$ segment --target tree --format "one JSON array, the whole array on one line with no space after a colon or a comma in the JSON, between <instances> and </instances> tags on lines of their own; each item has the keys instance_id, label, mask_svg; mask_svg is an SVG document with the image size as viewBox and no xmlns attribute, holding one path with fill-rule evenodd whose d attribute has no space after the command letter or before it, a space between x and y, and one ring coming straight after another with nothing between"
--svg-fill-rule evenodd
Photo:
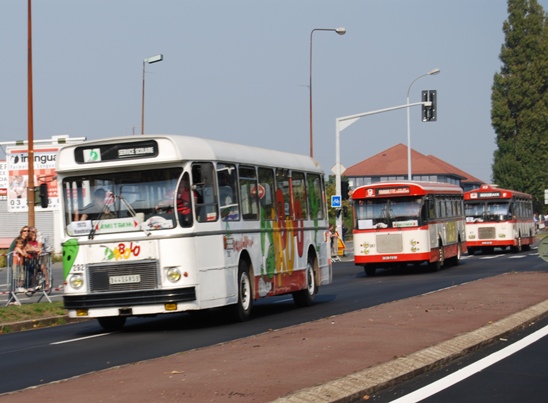
<instances>
[{"instance_id":1,"label":"tree","mask_svg":"<svg viewBox=\"0 0 548 403\"><path fill-rule=\"evenodd\" d=\"M505 41L501 49L500 58L503 64L499 73L495 74L492 89L492 101L491 120L496 133L496 143L498 147L495 151L492 167L493 173L492 179L498 186L532 194L534 198L535 212L544 207L544 189L548 187L548 173L546 169L548 161L548 36L546 24L547 18L542 8L536 0L508 0L508 19L503 24L503 31L505 35Z\"/></svg>"}]
</instances>

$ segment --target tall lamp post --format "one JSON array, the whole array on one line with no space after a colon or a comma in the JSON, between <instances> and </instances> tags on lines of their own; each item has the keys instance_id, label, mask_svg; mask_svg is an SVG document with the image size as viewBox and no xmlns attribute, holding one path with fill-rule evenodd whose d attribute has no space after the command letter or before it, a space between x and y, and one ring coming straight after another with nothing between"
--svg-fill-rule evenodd
<instances>
[{"instance_id":1,"label":"tall lamp post","mask_svg":"<svg viewBox=\"0 0 548 403\"><path fill-rule=\"evenodd\" d=\"M407 148L408 170L408 181L412 180L411 161L411 142L410 119L410 109L411 108L407 107L407 144L408 142ZM410 91L413 84L419 79L426 76L431 75L435 75L441 72L440 68L435 68L427 73L419 76L414 79L409 86L407 92L406 103L409 107L410 97Z\"/></svg>"},{"instance_id":2,"label":"tall lamp post","mask_svg":"<svg viewBox=\"0 0 548 403\"><path fill-rule=\"evenodd\" d=\"M331 31L335 32L340 35L344 35L346 33L346 29L343 26L338 28L316 28L311 31L310 36L310 52L309 75L309 115L310 123L309 121L310 133L310 157L313 157L313 121L312 114L313 116L312 109L312 45L313 33L316 31Z\"/></svg>"},{"instance_id":3,"label":"tall lamp post","mask_svg":"<svg viewBox=\"0 0 548 403\"><path fill-rule=\"evenodd\" d=\"M147 63L150 64L162 61L163 60L163 56L164 55L161 54L146 58L143 60L142 75L142 102L141 131L141 135L145 134L144 133L144 112L145 106L144 108L145 100L145 66Z\"/></svg>"},{"instance_id":4,"label":"tall lamp post","mask_svg":"<svg viewBox=\"0 0 548 403\"><path fill-rule=\"evenodd\" d=\"M33 102L32 59L32 23L31 0L28 0L28 72L27 76L28 86L28 148L28 172L27 192L28 214L28 226L35 226L35 197L34 188L35 184L34 177L34 143L33 120Z\"/></svg>"}]
</instances>

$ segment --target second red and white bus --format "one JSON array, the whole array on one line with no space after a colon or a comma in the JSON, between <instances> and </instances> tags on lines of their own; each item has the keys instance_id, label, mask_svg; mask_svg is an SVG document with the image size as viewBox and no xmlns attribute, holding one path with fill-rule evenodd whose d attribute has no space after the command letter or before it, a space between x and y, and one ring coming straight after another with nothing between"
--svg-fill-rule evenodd
<instances>
[{"instance_id":1,"label":"second red and white bus","mask_svg":"<svg viewBox=\"0 0 548 403\"><path fill-rule=\"evenodd\" d=\"M464 193L466 222L466 241L469 254L473 254L477 251L484 253L492 253L496 247L504 249L510 248L512 252L518 252L523 249L530 250L530 245L534 243L536 230L534 222L532 196L529 194L512 190L503 189L486 184L477 189Z\"/></svg>"},{"instance_id":2,"label":"second red and white bus","mask_svg":"<svg viewBox=\"0 0 548 403\"><path fill-rule=\"evenodd\" d=\"M437 272L448 260L456 264L466 249L465 234L465 223L462 188L456 185L436 182L400 181L376 183L359 187L352 192L354 227L354 264L363 266L366 274L370 276L374 275L377 268L405 267L409 264L417 265L425 263Z\"/></svg>"}]
</instances>

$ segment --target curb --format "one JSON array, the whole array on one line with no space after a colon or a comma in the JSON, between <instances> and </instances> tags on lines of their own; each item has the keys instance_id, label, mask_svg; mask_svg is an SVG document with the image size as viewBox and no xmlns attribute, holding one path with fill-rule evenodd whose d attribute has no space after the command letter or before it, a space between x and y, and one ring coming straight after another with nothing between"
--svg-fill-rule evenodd
<instances>
[{"instance_id":1,"label":"curb","mask_svg":"<svg viewBox=\"0 0 548 403\"><path fill-rule=\"evenodd\" d=\"M522 311L466 334L461 335L432 347L427 348L407 356L335 380L319 386L301 390L284 397L275 400L276 403L293 403L312 402L339 403L354 402L385 388L398 384L478 349L512 332L525 327L532 322L539 320L548 316L548 300L547 300Z\"/></svg>"},{"instance_id":2,"label":"curb","mask_svg":"<svg viewBox=\"0 0 548 403\"><path fill-rule=\"evenodd\" d=\"M36 329L53 326L85 321L90 319L76 318L70 318L65 315L51 317L17 322L6 323L0 324L0 334L5 334Z\"/></svg>"}]
</instances>

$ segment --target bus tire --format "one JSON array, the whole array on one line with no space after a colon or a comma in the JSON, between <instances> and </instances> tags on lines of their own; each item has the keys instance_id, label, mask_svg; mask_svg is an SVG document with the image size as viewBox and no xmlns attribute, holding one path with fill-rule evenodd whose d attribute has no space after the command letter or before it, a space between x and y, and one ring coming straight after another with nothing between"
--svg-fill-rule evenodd
<instances>
[{"instance_id":1,"label":"bus tire","mask_svg":"<svg viewBox=\"0 0 548 403\"><path fill-rule=\"evenodd\" d=\"M296 306L301 307L307 307L312 305L314 301L314 297L317 292L315 277L315 262L314 258L310 256L307 265L306 270L306 274L307 286L303 289L293 293L292 294Z\"/></svg>"},{"instance_id":2,"label":"bus tire","mask_svg":"<svg viewBox=\"0 0 548 403\"><path fill-rule=\"evenodd\" d=\"M519 234L518 239L518 245L511 248L511 251L514 253L518 253L522 251L522 245L521 238L521 234Z\"/></svg>"},{"instance_id":3,"label":"bus tire","mask_svg":"<svg viewBox=\"0 0 548 403\"><path fill-rule=\"evenodd\" d=\"M438 244L439 245L438 249L439 257L437 261L430 264L431 271L436 272L440 271L442 268L444 264L444 252L442 244L440 240Z\"/></svg>"},{"instance_id":4,"label":"bus tire","mask_svg":"<svg viewBox=\"0 0 548 403\"><path fill-rule=\"evenodd\" d=\"M234 307L234 315L237 321L246 321L250 318L251 310L253 305L252 284L250 278L248 262L244 259L240 259L238 270L237 285L238 299L236 304Z\"/></svg>"},{"instance_id":5,"label":"bus tire","mask_svg":"<svg viewBox=\"0 0 548 403\"><path fill-rule=\"evenodd\" d=\"M376 268L371 266L364 265L364 270L367 277L373 277L376 273Z\"/></svg>"},{"instance_id":6,"label":"bus tire","mask_svg":"<svg viewBox=\"0 0 548 403\"><path fill-rule=\"evenodd\" d=\"M457 255L452 258L452 263L454 266L458 266L460 264L461 254L461 245L460 238L457 244Z\"/></svg>"},{"instance_id":7,"label":"bus tire","mask_svg":"<svg viewBox=\"0 0 548 403\"><path fill-rule=\"evenodd\" d=\"M118 331L122 329L125 324L126 320L126 316L113 316L109 317L102 317L97 319L101 327L106 331Z\"/></svg>"}]
</instances>

